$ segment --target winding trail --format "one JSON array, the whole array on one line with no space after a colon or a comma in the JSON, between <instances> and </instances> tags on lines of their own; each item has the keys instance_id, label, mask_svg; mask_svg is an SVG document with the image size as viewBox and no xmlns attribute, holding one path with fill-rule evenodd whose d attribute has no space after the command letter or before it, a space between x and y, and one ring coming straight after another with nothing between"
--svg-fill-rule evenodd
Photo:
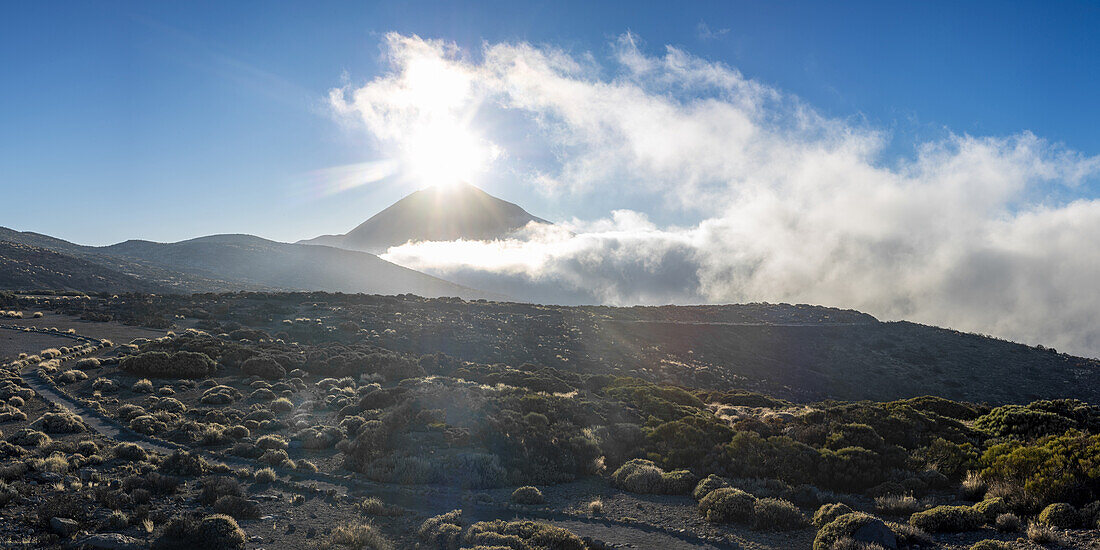
<instances>
[{"instance_id":1,"label":"winding trail","mask_svg":"<svg viewBox=\"0 0 1100 550\"><path fill-rule=\"evenodd\" d=\"M547 522L602 542L612 548L660 548L664 550L714 550L740 547L733 544L711 540L690 533L676 531L655 526L610 519L572 515L536 507L509 507L462 501L462 495L467 492L446 487L437 487L421 489L360 479L355 474L337 475L272 467L278 474L301 484L297 487L291 482L279 481L284 487L294 490L303 485L321 493L340 494L350 499L360 499L366 496L380 497L383 501L431 516L447 512L457 507L462 507L466 518L473 521L531 519ZM250 468L269 467L250 460L193 448L138 433L90 407L80 400L59 389L32 367L26 366L19 372L25 384L43 399L51 404L80 416L89 429L115 441L135 443L148 451L166 454L181 450L197 453L211 463ZM101 340L74 334L39 330L31 327L31 331L64 337L87 343L101 344ZM82 356L83 351L58 357L61 363ZM0 324L0 329L26 331L29 327Z\"/></svg>"}]
</instances>

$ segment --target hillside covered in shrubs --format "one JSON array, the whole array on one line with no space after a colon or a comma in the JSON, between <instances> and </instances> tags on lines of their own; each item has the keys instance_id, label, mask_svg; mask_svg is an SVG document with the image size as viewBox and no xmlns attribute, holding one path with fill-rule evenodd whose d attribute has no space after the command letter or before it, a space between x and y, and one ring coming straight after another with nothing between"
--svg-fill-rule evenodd
<instances>
[{"instance_id":1,"label":"hillside covered in shrubs","mask_svg":"<svg viewBox=\"0 0 1100 550\"><path fill-rule=\"evenodd\" d=\"M134 338L70 361L57 349L7 360L6 372L38 377L137 437L192 450L193 454L156 458L159 478L142 481L152 487L174 484L196 492L196 512L153 531L163 548L193 543L186 533L208 530L237 541L234 524L247 533L270 506L247 490L218 487L247 482L258 490L289 479L322 482L351 491L350 483L370 483L377 498L356 511L379 519L378 530L349 525L312 541L371 540L374 547L467 548L601 548L599 541L668 539L697 547L826 548L1013 548L1036 544L1088 547L1100 532L1100 406L1072 397L1021 402L961 400L933 395L855 401L796 399L797 391L776 396L750 383L721 385L716 377L675 377L671 371L601 365L586 355L625 345L620 339L591 350L582 345L584 331L606 326L598 315L640 325L712 322L836 326L832 328L880 327L860 313L793 306L555 310L517 329L528 306L410 298L240 294L181 297L126 296L57 300L32 298L59 311L111 316L155 313L173 329L162 336ZM12 463L51 459L35 434L80 433L84 428L70 413L27 414L25 430L3 427ZM466 352L474 333L456 331L458 322L480 327L481 345L503 347L484 356L504 356L558 344L558 361L486 361ZM434 340L440 347L422 354L394 326ZM11 377L7 411L16 419L26 396ZM247 471L231 482L210 478L219 461ZM31 325L76 318L52 313L12 321ZM562 319L584 312L593 324L575 329ZM71 321L76 328L122 325L115 321ZM133 504L111 502L120 513L134 514ZM14 306L25 305L31 297L10 296ZM506 348L522 331L527 343ZM150 487L153 516L159 498Z\"/></svg>"}]
</instances>

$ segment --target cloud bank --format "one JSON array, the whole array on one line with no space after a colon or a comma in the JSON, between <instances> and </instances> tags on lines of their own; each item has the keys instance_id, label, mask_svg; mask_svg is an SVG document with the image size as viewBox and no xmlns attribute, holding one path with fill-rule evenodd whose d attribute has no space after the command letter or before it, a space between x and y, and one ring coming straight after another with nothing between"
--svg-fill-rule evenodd
<instances>
[{"instance_id":1,"label":"cloud bank","mask_svg":"<svg viewBox=\"0 0 1100 550\"><path fill-rule=\"evenodd\" d=\"M383 257L415 269L545 302L635 304L762 301L813 303L860 309L884 319L907 319L1052 346L1065 351L1100 356L1100 248L1100 201L1084 196L1082 189L1100 174L1100 157L1087 157L1024 131L1012 136L984 137L949 134L939 140L916 144L914 155L901 161L887 158L888 134L864 124L826 117L796 98L745 77L733 68L701 59L670 46L660 55L647 55L632 34L621 36L607 60L524 43L485 44L480 52L464 52L448 43L392 34L384 44L392 71L362 86L333 90L330 101L338 112L359 118L376 139L399 146L423 120L446 115L469 123L471 113L495 113L523 121L553 155L553 162L534 167L504 143L488 143L532 185L563 194L645 194L655 208L688 213L699 221L686 227L658 227L643 213L619 210L600 221L571 220L552 227L532 227L514 239L491 242L416 243L393 248ZM422 102L425 71L438 71L452 92Z\"/></svg>"}]
</instances>

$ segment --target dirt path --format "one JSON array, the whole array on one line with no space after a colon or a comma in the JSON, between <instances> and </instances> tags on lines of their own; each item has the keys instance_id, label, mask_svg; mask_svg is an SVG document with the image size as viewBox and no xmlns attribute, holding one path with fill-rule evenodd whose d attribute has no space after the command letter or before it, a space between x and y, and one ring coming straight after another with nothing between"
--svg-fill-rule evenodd
<instances>
[{"instance_id":1,"label":"dirt path","mask_svg":"<svg viewBox=\"0 0 1100 550\"><path fill-rule=\"evenodd\" d=\"M323 492L333 492L355 498L374 496L393 504L431 516L462 507L471 521L499 519L513 520L520 519L541 520L570 530L579 535L598 540L613 548L661 548L667 550L704 550L739 547L735 545L712 542L689 533L607 519L588 518L542 509L521 509L498 506L466 503L457 506L464 491L443 487L428 487L430 495L416 488L356 479L353 474L338 476L316 472L303 472L274 467L279 474ZM134 443L150 451L167 454L179 449L198 453L209 461L236 467L265 467L249 460L217 454L140 434L91 408L78 399L60 390L31 367L26 367L21 373L25 383L43 399L50 403L80 416L89 429L116 441ZM48 332L80 341L99 343L97 339L78 335ZM0 325L0 329L24 331L25 326ZM77 356L69 355L60 358L62 363Z\"/></svg>"}]
</instances>

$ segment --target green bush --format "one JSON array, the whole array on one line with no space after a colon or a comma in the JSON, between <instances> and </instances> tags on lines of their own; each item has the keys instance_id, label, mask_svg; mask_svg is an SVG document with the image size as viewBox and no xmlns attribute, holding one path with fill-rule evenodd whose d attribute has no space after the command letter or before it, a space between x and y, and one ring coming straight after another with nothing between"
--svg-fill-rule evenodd
<instances>
[{"instance_id":1,"label":"green bush","mask_svg":"<svg viewBox=\"0 0 1100 550\"><path fill-rule=\"evenodd\" d=\"M852 513L854 510L846 504L842 503L822 504L814 514L811 522L813 526L819 529L841 516L847 514Z\"/></svg>"},{"instance_id":2,"label":"green bush","mask_svg":"<svg viewBox=\"0 0 1100 550\"><path fill-rule=\"evenodd\" d=\"M805 516L794 504L786 500L774 498L761 498L754 503L754 528L769 530L792 530L804 527L807 523Z\"/></svg>"},{"instance_id":3,"label":"green bush","mask_svg":"<svg viewBox=\"0 0 1100 550\"><path fill-rule=\"evenodd\" d=\"M202 378L214 373L216 369L216 364L210 357L202 353L187 351L182 351L171 353L152 351L129 356L122 358L119 364L121 369L134 375L155 378Z\"/></svg>"},{"instance_id":4,"label":"green bush","mask_svg":"<svg viewBox=\"0 0 1100 550\"><path fill-rule=\"evenodd\" d=\"M1081 522L1081 516L1077 510L1071 505L1066 503L1054 503L1044 508L1037 518L1039 523L1046 526L1063 529L1077 528Z\"/></svg>"},{"instance_id":5,"label":"green bush","mask_svg":"<svg viewBox=\"0 0 1100 550\"><path fill-rule=\"evenodd\" d=\"M617 487L633 493L650 494L663 492L663 479L664 471L649 460L643 459L633 459L624 464L612 474L612 483Z\"/></svg>"},{"instance_id":6,"label":"green bush","mask_svg":"<svg viewBox=\"0 0 1100 550\"><path fill-rule=\"evenodd\" d=\"M723 478L714 474L710 474L698 483L692 492L692 496L696 501L701 499L712 491L719 488L730 486L729 482Z\"/></svg>"},{"instance_id":7,"label":"green bush","mask_svg":"<svg viewBox=\"0 0 1100 550\"><path fill-rule=\"evenodd\" d=\"M754 518L754 507L757 500L754 496L736 488L726 487L712 491L701 499L698 504L698 509L708 522L717 523L751 523Z\"/></svg>"},{"instance_id":8,"label":"green bush","mask_svg":"<svg viewBox=\"0 0 1100 550\"><path fill-rule=\"evenodd\" d=\"M1076 432L1068 432L1063 435L1042 438L1032 443L1015 441L994 445L983 454L981 463L984 468L981 474L986 480L1020 488L1024 495L1045 504L1057 502L1082 503L1088 502L1100 495L1100 435L1087 435Z\"/></svg>"},{"instance_id":9,"label":"green bush","mask_svg":"<svg viewBox=\"0 0 1100 550\"><path fill-rule=\"evenodd\" d=\"M978 503L973 506L974 510L981 514L987 523L994 523L997 517L1008 511L1008 505L1003 497L993 497L984 500Z\"/></svg>"},{"instance_id":10,"label":"green bush","mask_svg":"<svg viewBox=\"0 0 1100 550\"><path fill-rule=\"evenodd\" d=\"M662 473L662 492L666 494L687 494L691 492L696 485L698 478L688 470L676 470Z\"/></svg>"},{"instance_id":11,"label":"green bush","mask_svg":"<svg viewBox=\"0 0 1100 550\"><path fill-rule=\"evenodd\" d=\"M980 512L969 506L956 506L942 505L920 512L914 513L910 518L910 524L923 530L934 533L951 532L961 532L975 530L982 525L984 518Z\"/></svg>"}]
</instances>

